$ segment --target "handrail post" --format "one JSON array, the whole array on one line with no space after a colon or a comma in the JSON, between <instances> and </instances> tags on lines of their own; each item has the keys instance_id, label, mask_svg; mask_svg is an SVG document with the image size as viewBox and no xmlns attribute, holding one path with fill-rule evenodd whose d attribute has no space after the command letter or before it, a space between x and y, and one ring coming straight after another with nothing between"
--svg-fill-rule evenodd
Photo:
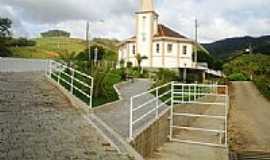
<instances>
[{"instance_id":1,"label":"handrail post","mask_svg":"<svg viewBox=\"0 0 270 160\"><path fill-rule=\"evenodd\" d=\"M183 84L182 85L182 104L183 104L185 100L184 101L185 95L185 88Z\"/></svg>"},{"instance_id":2,"label":"handrail post","mask_svg":"<svg viewBox=\"0 0 270 160\"><path fill-rule=\"evenodd\" d=\"M225 122L225 146L228 147L228 120L230 103L229 98L229 91L228 86L225 86L225 117L226 115Z\"/></svg>"},{"instance_id":3,"label":"handrail post","mask_svg":"<svg viewBox=\"0 0 270 160\"><path fill-rule=\"evenodd\" d=\"M73 94L73 90L75 89L73 89L74 85L74 76L75 72L74 74L74 69L70 69L72 68L68 69L71 71L71 83L70 90L71 94Z\"/></svg>"},{"instance_id":4,"label":"handrail post","mask_svg":"<svg viewBox=\"0 0 270 160\"><path fill-rule=\"evenodd\" d=\"M94 80L95 79L91 78L90 92L90 103L89 101L90 109L94 108L93 107L93 90L94 84Z\"/></svg>"},{"instance_id":5,"label":"handrail post","mask_svg":"<svg viewBox=\"0 0 270 160\"><path fill-rule=\"evenodd\" d=\"M171 142L173 138L173 122L174 124L173 119L173 114L174 100L174 82L171 82L171 104L170 109L171 107L170 112L170 133L169 138Z\"/></svg>"},{"instance_id":6,"label":"handrail post","mask_svg":"<svg viewBox=\"0 0 270 160\"><path fill-rule=\"evenodd\" d=\"M133 138L133 97L131 97L130 100L130 113L129 128L129 139L132 140Z\"/></svg>"},{"instance_id":7,"label":"handrail post","mask_svg":"<svg viewBox=\"0 0 270 160\"><path fill-rule=\"evenodd\" d=\"M156 118L158 118L159 112L159 90L157 87L156 92Z\"/></svg>"},{"instance_id":8,"label":"handrail post","mask_svg":"<svg viewBox=\"0 0 270 160\"><path fill-rule=\"evenodd\" d=\"M191 100L191 85L188 85L188 90L189 94L188 92L189 99L188 99L190 104Z\"/></svg>"},{"instance_id":9,"label":"handrail post","mask_svg":"<svg viewBox=\"0 0 270 160\"><path fill-rule=\"evenodd\" d=\"M51 79L52 76L52 60L49 60L49 75Z\"/></svg>"},{"instance_id":10,"label":"handrail post","mask_svg":"<svg viewBox=\"0 0 270 160\"><path fill-rule=\"evenodd\" d=\"M58 70L58 84L60 84L60 81L61 71L59 72ZM61 69L60 68L60 70L61 70Z\"/></svg>"},{"instance_id":11,"label":"handrail post","mask_svg":"<svg viewBox=\"0 0 270 160\"><path fill-rule=\"evenodd\" d=\"M194 87L194 101L197 101L197 84L195 84Z\"/></svg>"}]
</instances>

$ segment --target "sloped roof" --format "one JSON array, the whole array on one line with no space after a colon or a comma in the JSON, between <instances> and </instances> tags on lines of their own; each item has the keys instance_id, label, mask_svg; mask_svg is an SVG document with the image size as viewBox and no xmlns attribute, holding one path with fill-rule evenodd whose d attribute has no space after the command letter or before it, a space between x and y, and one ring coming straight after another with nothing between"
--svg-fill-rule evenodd
<instances>
[{"instance_id":1,"label":"sloped roof","mask_svg":"<svg viewBox=\"0 0 270 160\"><path fill-rule=\"evenodd\" d=\"M184 36L177 32L162 24L159 24L158 27L158 33L155 35L153 36L158 37L166 37L181 38L186 38L184 39L188 38Z\"/></svg>"},{"instance_id":2,"label":"sloped roof","mask_svg":"<svg viewBox=\"0 0 270 160\"><path fill-rule=\"evenodd\" d=\"M169 38L184 39L188 41L190 41L190 39L173 30L166 26L162 24L158 24L158 33L154 35L154 38L163 38L161 37ZM133 36L129 38L120 44L121 45L129 41L136 41L136 36Z\"/></svg>"}]
</instances>

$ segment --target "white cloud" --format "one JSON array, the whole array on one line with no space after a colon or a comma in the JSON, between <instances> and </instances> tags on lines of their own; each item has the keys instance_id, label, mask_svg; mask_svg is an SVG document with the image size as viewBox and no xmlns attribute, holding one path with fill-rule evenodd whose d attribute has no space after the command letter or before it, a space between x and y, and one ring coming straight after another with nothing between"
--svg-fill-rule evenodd
<instances>
[{"instance_id":1,"label":"white cloud","mask_svg":"<svg viewBox=\"0 0 270 160\"><path fill-rule=\"evenodd\" d=\"M134 13L138 7L139 0L51 0L0 0L0 16L5 16L9 17L13 20L14 24L15 33L19 35L33 36L37 36L39 32L54 28L64 29L72 33L73 37L85 37L85 20L97 21L103 19L105 23L101 24L96 23L91 25L94 30L92 29L93 36L104 37L113 37L121 39L129 37L134 31L135 24ZM268 8L270 5L270 0L180 0L156 0L157 4L157 10L160 15L160 22L165 24L185 35L193 38L194 26L194 18L197 17L200 25L199 30L200 40L204 42L216 40L228 37L250 35L256 36L265 34L269 34L270 16L270 12Z\"/></svg>"}]
</instances>

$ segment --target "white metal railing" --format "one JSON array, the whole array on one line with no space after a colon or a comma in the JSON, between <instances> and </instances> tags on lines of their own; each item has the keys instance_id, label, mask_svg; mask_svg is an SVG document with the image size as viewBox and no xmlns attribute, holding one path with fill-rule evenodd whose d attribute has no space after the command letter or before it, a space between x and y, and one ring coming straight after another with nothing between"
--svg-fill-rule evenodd
<instances>
[{"instance_id":1,"label":"white metal railing","mask_svg":"<svg viewBox=\"0 0 270 160\"><path fill-rule=\"evenodd\" d=\"M130 111L129 134L129 138L132 139L134 138L134 125L146 119L147 121L148 116L155 114L152 120L158 119L160 113L158 109L164 105L168 105L170 108L170 133L169 137L171 141L175 141L188 143L201 144L213 146L222 146L227 147L228 141L228 112L229 104L228 87L225 85L220 85L212 84L208 85L204 84L184 84L175 82L171 82L166 84L135 96L131 97L130 102ZM220 144L197 142L187 140L183 140L177 139L173 137L173 129L178 129L194 131L209 132L214 132L220 134ZM220 120L224 121L223 129L218 129L200 128L183 126L179 126L174 123L174 118L180 116L184 117L199 118L203 118ZM178 113L173 110L177 104L196 104L205 106L209 105L213 105L217 106L224 107L224 115L215 115L188 113ZM211 101L204 101L204 99L210 99L207 97L214 97L223 99L221 102ZM134 104L136 99L142 100L143 102L139 104ZM141 111L141 114L136 117L134 112ZM153 95L150 99L144 100L147 95ZM223 143L222 141L223 135L225 139ZM164 91L160 92L161 88Z\"/></svg>"},{"instance_id":2,"label":"white metal railing","mask_svg":"<svg viewBox=\"0 0 270 160\"><path fill-rule=\"evenodd\" d=\"M87 103L91 109L93 105L92 100L93 102L92 94L93 96L93 89L94 81L93 77L90 76L77 70L55 61L49 59L46 73L47 77L55 81L60 85L62 86L72 94L83 101L81 98L82 96L84 97L89 100ZM78 92L81 95L81 96L78 96Z\"/></svg>"},{"instance_id":3,"label":"white metal railing","mask_svg":"<svg viewBox=\"0 0 270 160\"><path fill-rule=\"evenodd\" d=\"M229 102L228 87L225 85L214 85L216 84L211 85L199 84L181 84L172 82L172 103L171 107L170 128L170 133L169 137L171 141L175 141L179 142L197 144L204 145L213 146L228 147L228 118ZM212 143L196 141L188 140L181 140L181 138L174 138L174 129L192 131L209 132L218 133L219 137L219 143ZM176 117L181 117L200 118L220 120L224 121L222 129L211 129L206 126L205 128L191 127L183 126L175 124L174 119ZM222 115L212 115L201 113L203 114L193 113L180 113L175 111L174 104L193 104L200 105L215 106L224 107ZM210 97L215 97L215 100L206 102L204 101L210 99ZM220 98L219 102L216 102L218 98ZM224 142L223 140L224 137Z\"/></svg>"},{"instance_id":4,"label":"white metal railing","mask_svg":"<svg viewBox=\"0 0 270 160\"><path fill-rule=\"evenodd\" d=\"M165 106L165 108L169 102L170 104L171 98L171 83L168 83L161 86L131 97L130 100L130 111L129 132L129 138L132 139L134 134L134 125L135 125L147 118L148 118L148 120L150 115L154 115L152 119L157 119L160 113L160 109ZM139 103L135 100L139 100L146 97L150 97L146 100L142 101L142 103ZM142 127L146 124L142 123L141 123ZM138 112L140 113L135 113Z\"/></svg>"}]
</instances>

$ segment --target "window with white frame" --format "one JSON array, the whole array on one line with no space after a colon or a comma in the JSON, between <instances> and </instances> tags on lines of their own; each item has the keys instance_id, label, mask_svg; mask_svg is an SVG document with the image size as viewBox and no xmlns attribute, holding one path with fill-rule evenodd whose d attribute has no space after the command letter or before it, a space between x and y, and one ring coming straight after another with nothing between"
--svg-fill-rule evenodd
<instances>
[{"instance_id":1,"label":"window with white frame","mask_svg":"<svg viewBox=\"0 0 270 160\"><path fill-rule=\"evenodd\" d=\"M135 56L136 52L136 46L134 44L132 48L132 52Z\"/></svg>"},{"instance_id":2,"label":"window with white frame","mask_svg":"<svg viewBox=\"0 0 270 160\"><path fill-rule=\"evenodd\" d=\"M160 53L160 44L158 42L156 45L156 53Z\"/></svg>"},{"instance_id":3,"label":"window with white frame","mask_svg":"<svg viewBox=\"0 0 270 160\"><path fill-rule=\"evenodd\" d=\"M187 46L185 46L187 45L183 46L183 54L186 55L187 53Z\"/></svg>"},{"instance_id":4,"label":"window with white frame","mask_svg":"<svg viewBox=\"0 0 270 160\"><path fill-rule=\"evenodd\" d=\"M170 53L173 51L173 44L168 44L167 47L167 52Z\"/></svg>"}]
</instances>

